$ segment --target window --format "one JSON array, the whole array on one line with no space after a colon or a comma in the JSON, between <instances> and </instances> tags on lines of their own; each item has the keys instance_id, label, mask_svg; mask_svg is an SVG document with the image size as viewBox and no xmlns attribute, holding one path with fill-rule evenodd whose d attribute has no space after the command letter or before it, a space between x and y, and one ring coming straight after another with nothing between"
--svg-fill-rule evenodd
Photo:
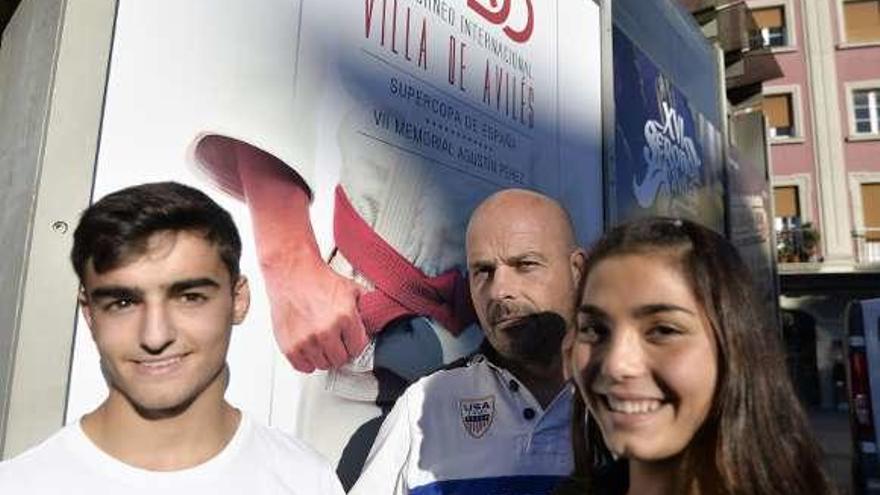
<instances>
[{"instance_id":1,"label":"window","mask_svg":"<svg viewBox=\"0 0 880 495\"><path fill-rule=\"evenodd\" d=\"M855 134L880 134L880 88L870 88L866 89L856 89L852 90L852 95L853 127Z\"/></svg>"},{"instance_id":2,"label":"window","mask_svg":"<svg viewBox=\"0 0 880 495\"><path fill-rule=\"evenodd\" d=\"M778 186L774 188L774 216L778 218L800 218L799 198L798 186Z\"/></svg>"},{"instance_id":3,"label":"window","mask_svg":"<svg viewBox=\"0 0 880 495\"><path fill-rule=\"evenodd\" d=\"M773 187L774 215L774 229L776 233L777 245L777 261L786 263L814 261L818 254L818 236L816 230L810 222L805 222L802 217L800 192L797 185L782 185Z\"/></svg>"},{"instance_id":4,"label":"window","mask_svg":"<svg viewBox=\"0 0 880 495\"><path fill-rule=\"evenodd\" d=\"M768 122L769 132L771 138L787 138L796 136L792 108L792 98L791 94L775 94L773 95L765 95L762 106L763 111Z\"/></svg>"},{"instance_id":5,"label":"window","mask_svg":"<svg viewBox=\"0 0 880 495\"><path fill-rule=\"evenodd\" d=\"M862 205L865 231L865 240L869 242L876 242L880 241L880 183L863 183L861 186Z\"/></svg>"},{"instance_id":6,"label":"window","mask_svg":"<svg viewBox=\"0 0 880 495\"><path fill-rule=\"evenodd\" d=\"M880 172L849 172L849 179L854 225L853 235L855 247L854 252L858 263L880 264Z\"/></svg>"},{"instance_id":7,"label":"window","mask_svg":"<svg viewBox=\"0 0 880 495\"><path fill-rule=\"evenodd\" d=\"M880 0L844 0L843 7L844 25L846 41L850 43L880 42Z\"/></svg>"},{"instance_id":8,"label":"window","mask_svg":"<svg viewBox=\"0 0 880 495\"><path fill-rule=\"evenodd\" d=\"M756 30L751 33L757 44L764 47L779 47L788 45L786 27L784 6L774 6L774 7L755 9L751 10L752 15L756 24Z\"/></svg>"}]
</instances>

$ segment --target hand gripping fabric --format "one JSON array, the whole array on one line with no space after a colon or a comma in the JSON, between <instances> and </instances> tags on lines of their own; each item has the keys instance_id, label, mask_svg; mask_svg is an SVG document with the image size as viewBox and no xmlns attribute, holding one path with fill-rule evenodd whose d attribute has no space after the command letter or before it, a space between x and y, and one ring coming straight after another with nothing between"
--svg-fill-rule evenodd
<instances>
[{"instance_id":1,"label":"hand gripping fabric","mask_svg":"<svg viewBox=\"0 0 880 495\"><path fill-rule=\"evenodd\" d=\"M425 316L434 319L456 336L476 319L469 292L467 280L458 269L454 268L434 277L429 277L402 256L373 230L352 206L341 186L337 185L335 192L334 227L334 236L337 247L353 267L373 283L375 290L362 295L358 302L358 309L369 334L379 333L390 321L407 316Z\"/></svg>"}]
</instances>

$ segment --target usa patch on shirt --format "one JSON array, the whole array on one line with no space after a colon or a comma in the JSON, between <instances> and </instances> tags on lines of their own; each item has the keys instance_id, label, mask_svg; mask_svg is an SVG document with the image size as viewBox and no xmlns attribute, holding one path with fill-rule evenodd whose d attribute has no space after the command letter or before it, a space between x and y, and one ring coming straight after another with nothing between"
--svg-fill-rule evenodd
<instances>
[{"instance_id":1,"label":"usa patch on shirt","mask_svg":"<svg viewBox=\"0 0 880 495\"><path fill-rule=\"evenodd\" d=\"M475 438L479 438L483 436L490 427L494 419L495 411L495 398L493 394L492 396L475 399L463 399L459 401L462 423L468 434Z\"/></svg>"}]
</instances>

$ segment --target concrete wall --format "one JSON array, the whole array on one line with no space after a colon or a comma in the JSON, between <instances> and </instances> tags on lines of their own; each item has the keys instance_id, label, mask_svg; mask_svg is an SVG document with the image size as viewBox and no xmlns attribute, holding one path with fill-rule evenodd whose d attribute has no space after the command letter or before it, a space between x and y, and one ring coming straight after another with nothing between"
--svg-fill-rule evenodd
<instances>
[{"instance_id":1,"label":"concrete wall","mask_svg":"<svg viewBox=\"0 0 880 495\"><path fill-rule=\"evenodd\" d=\"M45 2L38 7L36 1L24 1L5 30L0 50L0 185L0 253L0 319L0 441L4 437L20 317L20 306L23 293L27 253L30 244L44 130L49 108L49 92L54 70L54 63L63 2L59 1Z\"/></svg>"},{"instance_id":2,"label":"concrete wall","mask_svg":"<svg viewBox=\"0 0 880 495\"><path fill-rule=\"evenodd\" d=\"M0 458L7 458L44 439L62 424L66 402L78 284L67 259L78 212L89 203L115 12L115 0L24 0L7 28L0 51L0 254L0 384Z\"/></svg>"}]
</instances>

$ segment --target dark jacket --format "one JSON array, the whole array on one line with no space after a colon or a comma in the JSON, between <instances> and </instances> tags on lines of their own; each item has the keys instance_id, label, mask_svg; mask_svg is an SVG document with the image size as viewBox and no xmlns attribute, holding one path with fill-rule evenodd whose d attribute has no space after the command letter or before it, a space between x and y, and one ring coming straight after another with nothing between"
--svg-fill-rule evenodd
<instances>
[{"instance_id":1,"label":"dark jacket","mask_svg":"<svg viewBox=\"0 0 880 495\"><path fill-rule=\"evenodd\" d=\"M553 492L552 495L625 495L628 489L628 465L624 459L613 463L605 467L597 469L594 473L594 477L592 490L585 479L572 476L567 478L560 483Z\"/></svg>"}]
</instances>

